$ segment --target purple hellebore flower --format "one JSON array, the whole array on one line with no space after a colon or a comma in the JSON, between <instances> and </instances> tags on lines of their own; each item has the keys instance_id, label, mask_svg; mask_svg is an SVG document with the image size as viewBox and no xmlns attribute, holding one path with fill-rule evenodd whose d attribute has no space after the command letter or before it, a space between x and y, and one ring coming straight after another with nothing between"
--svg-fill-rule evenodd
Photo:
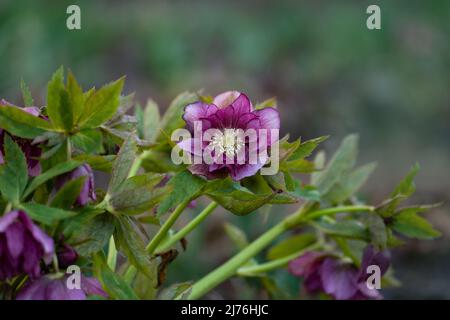
<instances>
[{"instance_id":1,"label":"purple hellebore flower","mask_svg":"<svg viewBox=\"0 0 450 320\"><path fill-rule=\"evenodd\" d=\"M39 158L41 155L41 150L37 144L33 144L32 140L16 137L12 137L15 142L20 146L26 158L28 168L28 172L30 176L38 176L41 172L41 166L39 162ZM3 149L5 131L0 128L0 164L4 164ZM21 109L34 116L39 117L40 115L40 109L36 107L26 107ZM0 100L0 105L7 105L7 106L19 108L15 106L3 99Z\"/></svg>"},{"instance_id":2,"label":"purple hellebore flower","mask_svg":"<svg viewBox=\"0 0 450 320\"><path fill-rule=\"evenodd\" d=\"M11 211L0 218L0 280L11 278L21 273L25 273L34 278L40 276L40 260L43 259L45 263L50 264L54 251L54 244L53 239L46 234L37 226L32 221L24 211Z\"/></svg>"},{"instance_id":3,"label":"purple hellebore flower","mask_svg":"<svg viewBox=\"0 0 450 320\"><path fill-rule=\"evenodd\" d=\"M69 181L73 180L82 176L88 177L85 180L80 193L76 200L76 205L83 206L87 204L90 200L95 202L96 198L94 187L94 177L92 169L88 164L83 164L70 172L63 175L57 178L56 183L56 188L59 189L63 187L63 185Z\"/></svg>"},{"instance_id":4,"label":"purple hellebore flower","mask_svg":"<svg viewBox=\"0 0 450 320\"><path fill-rule=\"evenodd\" d=\"M380 299L382 297L377 289L369 289L366 282L370 274L367 273L367 267L371 265L378 265L382 276L387 270L390 263L390 257L388 251L378 252L371 246L369 246L365 249L360 269L358 269L352 264L344 262L333 256L318 252L308 252L289 263L289 271L294 275L304 277L304 285L307 292L311 294L322 292L326 293L338 300Z\"/></svg>"},{"instance_id":5,"label":"purple hellebore flower","mask_svg":"<svg viewBox=\"0 0 450 320\"><path fill-rule=\"evenodd\" d=\"M80 289L73 288L73 290L67 286L67 275L56 279L48 276L44 276L34 281L29 281L17 295L15 300L84 300L91 295L98 295L107 298L108 296L97 279L90 277L81 276Z\"/></svg>"},{"instance_id":6,"label":"purple hellebore flower","mask_svg":"<svg viewBox=\"0 0 450 320\"><path fill-rule=\"evenodd\" d=\"M259 110L254 110L252 104L246 95L237 91L227 91L215 97L212 104L197 102L186 106L183 117L189 130L194 137L190 139L186 139L179 143L180 148L188 152L192 155L201 156L207 148L215 150L213 155L214 161L210 164L203 162L190 165L189 170L194 174L200 175L210 179L221 178L230 175L235 182L255 174L264 166L268 158L267 152L263 152L255 164L248 161L250 154L259 154L262 148L270 147L279 137L271 137L271 129L280 130L280 119L278 111L273 108L266 108ZM258 137L257 146L239 135L240 131L247 132L251 129L255 130ZM259 134L259 129L267 129L267 143L260 143L264 141ZM204 139L205 132L210 129L215 129L217 133L209 139ZM201 140L196 135L197 125L201 123ZM239 156L246 158L242 164L235 159ZM201 149L201 154L195 149L197 144ZM226 161L230 158L234 161Z\"/></svg>"}]
</instances>

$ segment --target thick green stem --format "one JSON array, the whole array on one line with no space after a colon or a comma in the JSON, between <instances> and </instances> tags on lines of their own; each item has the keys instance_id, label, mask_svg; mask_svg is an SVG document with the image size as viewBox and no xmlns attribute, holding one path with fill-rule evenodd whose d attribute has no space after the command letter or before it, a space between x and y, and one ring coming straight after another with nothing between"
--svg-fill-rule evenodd
<instances>
[{"instance_id":1,"label":"thick green stem","mask_svg":"<svg viewBox=\"0 0 450 320\"><path fill-rule=\"evenodd\" d=\"M153 254L155 250L167 234L170 229L184 210L189 204L192 200L193 199L188 199L183 202L176 208L165 222L158 231L156 235L155 235L147 246L146 249L150 254Z\"/></svg>"},{"instance_id":2,"label":"thick green stem","mask_svg":"<svg viewBox=\"0 0 450 320\"><path fill-rule=\"evenodd\" d=\"M245 263L256 255L281 234L286 230L286 224L284 219L283 221L274 226L249 245L238 254L229 260L224 264L194 284L188 299L193 300L198 299L215 287L227 279L235 274L239 267Z\"/></svg>"},{"instance_id":3,"label":"thick green stem","mask_svg":"<svg viewBox=\"0 0 450 320\"><path fill-rule=\"evenodd\" d=\"M369 206L344 206L340 207L330 208L315 211L308 213L301 209L293 214L287 217L279 223L270 229L232 258L222 265L198 281L192 286L192 290L188 299L192 300L200 298L221 283L234 275L241 266L256 255L270 244L280 235L291 228L297 225L322 216L334 214L341 212L368 211L373 211L373 207Z\"/></svg>"},{"instance_id":4,"label":"thick green stem","mask_svg":"<svg viewBox=\"0 0 450 320\"><path fill-rule=\"evenodd\" d=\"M292 260L300 256L305 252L310 250L314 250L322 246L320 245L322 244L316 243L309 246L292 254L286 256L272 261L260 264L244 267L239 268L236 273L243 276L254 275L265 272L271 271L285 266Z\"/></svg>"},{"instance_id":5,"label":"thick green stem","mask_svg":"<svg viewBox=\"0 0 450 320\"><path fill-rule=\"evenodd\" d=\"M161 243L155 251L157 253L165 251L182 239L188 234L192 231L211 213L217 208L218 204L213 201L201 212L191 221L184 227L174 235Z\"/></svg>"}]
</instances>

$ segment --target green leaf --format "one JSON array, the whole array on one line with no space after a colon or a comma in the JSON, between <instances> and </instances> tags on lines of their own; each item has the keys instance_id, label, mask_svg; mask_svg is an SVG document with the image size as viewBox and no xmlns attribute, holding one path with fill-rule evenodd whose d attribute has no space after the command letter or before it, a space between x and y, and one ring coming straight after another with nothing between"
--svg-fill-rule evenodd
<instances>
[{"instance_id":1,"label":"green leaf","mask_svg":"<svg viewBox=\"0 0 450 320\"><path fill-rule=\"evenodd\" d=\"M303 185L305 186L298 185L293 193L297 196L303 199L313 201L319 202L321 200L321 196L319 192L315 186L309 185Z\"/></svg>"},{"instance_id":2,"label":"green leaf","mask_svg":"<svg viewBox=\"0 0 450 320\"><path fill-rule=\"evenodd\" d=\"M175 129L183 127L185 124L182 116L184 112L184 109L187 105L199 100L199 98L197 94L189 92L184 92L177 96L172 102L166 111L160 122L160 127L170 136ZM163 141L166 139L160 134L157 141Z\"/></svg>"},{"instance_id":3,"label":"green leaf","mask_svg":"<svg viewBox=\"0 0 450 320\"><path fill-rule=\"evenodd\" d=\"M239 183L231 181L231 178L220 180L214 180L208 183L205 192L208 196L217 202L226 209L237 215L246 215L256 210L266 204L271 202L276 197L276 193L272 191L267 193L259 193L261 194L254 193L247 188L240 185Z\"/></svg>"},{"instance_id":4,"label":"green leaf","mask_svg":"<svg viewBox=\"0 0 450 320\"><path fill-rule=\"evenodd\" d=\"M157 217L159 217L165 213L170 209L173 208L186 200L195 198L198 194L199 195L206 183L203 179L197 176L192 175L189 171L185 170L178 173L170 179L167 185L173 189L166 198L159 205L157 213Z\"/></svg>"},{"instance_id":5,"label":"green leaf","mask_svg":"<svg viewBox=\"0 0 450 320\"><path fill-rule=\"evenodd\" d=\"M139 300L139 298L130 286L126 282L121 276L115 273L108 267L104 258L100 254L94 255L94 263L96 270L96 275L103 284L104 288L111 297L118 300Z\"/></svg>"},{"instance_id":6,"label":"green leaf","mask_svg":"<svg viewBox=\"0 0 450 320\"><path fill-rule=\"evenodd\" d=\"M94 170L96 170L106 172L111 172L113 164L114 161L116 156L114 155L104 155L106 156L96 155L83 154L72 158L75 160L89 164L92 168Z\"/></svg>"},{"instance_id":7,"label":"green leaf","mask_svg":"<svg viewBox=\"0 0 450 320\"><path fill-rule=\"evenodd\" d=\"M405 178L402 179L391 194L389 199L382 204L377 210L380 215L384 217L389 217L393 215L396 209L400 203L412 195L415 191L414 178L418 172L420 168L418 164L415 164L411 169Z\"/></svg>"},{"instance_id":8,"label":"green leaf","mask_svg":"<svg viewBox=\"0 0 450 320\"><path fill-rule=\"evenodd\" d=\"M81 256L87 256L102 250L109 240L115 229L114 218L110 213L100 213L87 211L80 214L66 223L64 230L64 234L70 241L70 243L75 243L74 247Z\"/></svg>"},{"instance_id":9,"label":"green leaf","mask_svg":"<svg viewBox=\"0 0 450 320\"><path fill-rule=\"evenodd\" d=\"M94 93L89 96L85 103L84 109L81 115L78 123L80 128L95 128L100 126L114 116L119 106L120 96L124 83L124 76L118 80L104 86Z\"/></svg>"},{"instance_id":10,"label":"green leaf","mask_svg":"<svg viewBox=\"0 0 450 320\"><path fill-rule=\"evenodd\" d=\"M316 179L315 184L318 188L321 194L327 193L336 183L352 169L356 160L357 152L357 147L358 139L357 135L350 135L345 138L336 152L333 156L324 170L318 174Z\"/></svg>"},{"instance_id":11,"label":"green leaf","mask_svg":"<svg viewBox=\"0 0 450 320\"><path fill-rule=\"evenodd\" d=\"M52 207L68 209L74 204L80 193L85 181L87 177L85 176L81 176L64 184L54 197L51 203Z\"/></svg>"},{"instance_id":12,"label":"green leaf","mask_svg":"<svg viewBox=\"0 0 450 320\"><path fill-rule=\"evenodd\" d=\"M34 106L34 101L32 97L31 93L28 87L23 79L21 79L20 84L20 86L24 103L25 106L27 107Z\"/></svg>"},{"instance_id":13,"label":"green leaf","mask_svg":"<svg viewBox=\"0 0 450 320\"><path fill-rule=\"evenodd\" d=\"M129 215L142 213L156 206L168 193L172 186L167 186L159 188L154 187L163 179L164 175L157 175L150 173L132 177L126 180L121 187L118 192L112 194L109 203L114 212L118 212L122 214L129 214Z\"/></svg>"},{"instance_id":14,"label":"green leaf","mask_svg":"<svg viewBox=\"0 0 450 320\"><path fill-rule=\"evenodd\" d=\"M120 216L115 219L116 231L115 229L114 238L117 244L117 247L123 251L128 258L131 264L147 276L150 278L157 276L152 272L153 266L150 255L146 252L144 243L136 231L132 221L128 216Z\"/></svg>"},{"instance_id":15,"label":"green leaf","mask_svg":"<svg viewBox=\"0 0 450 320\"><path fill-rule=\"evenodd\" d=\"M314 171L315 171L314 163L304 159L295 159L297 160L283 162L280 167L282 171L283 170L295 173L310 173Z\"/></svg>"},{"instance_id":16,"label":"green leaf","mask_svg":"<svg viewBox=\"0 0 450 320\"><path fill-rule=\"evenodd\" d=\"M306 233L299 235L293 236L283 240L270 248L267 254L267 259L272 260L279 259L299 251L309 246L316 240L314 235L310 233Z\"/></svg>"},{"instance_id":17,"label":"green leaf","mask_svg":"<svg viewBox=\"0 0 450 320\"><path fill-rule=\"evenodd\" d=\"M368 178L376 167L376 163L370 163L356 169L347 175L341 178L334 186L323 198L333 203L342 203L353 195L364 185Z\"/></svg>"},{"instance_id":18,"label":"green leaf","mask_svg":"<svg viewBox=\"0 0 450 320\"><path fill-rule=\"evenodd\" d=\"M136 151L137 151L135 142L131 134L124 142L120 149L116 159L113 165L112 171L111 178L108 189L108 194L111 194L117 192L121 185L127 178L131 168L135 159Z\"/></svg>"},{"instance_id":19,"label":"green leaf","mask_svg":"<svg viewBox=\"0 0 450 320\"><path fill-rule=\"evenodd\" d=\"M21 208L34 220L40 223L51 226L54 222L68 218L73 216L77 214L76 212L64 210L59 208L55 208L40 204L36 203L30 203L25 203L20 205Z\"/></svg>"},{"instance_id":20,"label":"green leaf","mask_svg":"<svg viewBox=\"0 0 450 320\"><path fill-rule=\"evenodd\" d=\"M361 222L353 220L335 221L332 222L328 219L323 219L316 222L311 223L322 231L327 233L327 234L339 236L356 239L360 239L368 241L369 239L369 234L367 229Z\"/></svg>"},{"instance_id":21,"label":"green leaf","mask_svg":"<svg viewBox=\"0 0 450 320\"><path fill-rule=\"evenodd\" d=\"M86 129L80 131L76 134L71 137L71 140L74 146L84 152L90 154L96 154L101 153L104 151L102 143L102 136L101 132L95 129Z\"/></svg>"},{"instance_id":22,"label":"green leaf","mask_svg":"<svg viewBox=\"0 0 450 320\"><path fill-rule=\"evenodd\" d=\"M157 104L153 100L149 99L144 110L140 108L136 108L136 116L138 120L138 126L139 136L144 139L150 142L154 142L159 134L160 122L160 115L159 110Z\"/></svg>"},{"instance_id":23,"label":"green leaf","mask_svg":"<svg viewBox=\"0 0 450 320\"><path fill-rule=\"evenodd\" d=\"M28 180L28 171L25 157L21 149L12 139L9 135L5 134L4 139L4 158L5 164L0 166L0 190L4 197L13 203L18 203L19 200L24 190Z\"/></svg>"},{"instance_id":24,"label":"green leaf","mask_svg":"<svg viewBox=\"0 0 450 320\"><path fill-rule=\"evenodd\" d=\"M48 84L47 93L47 113L52 124L54 128L63 130L69 133L72 129L73 123L73 117L72 110L70 107L69 95L64 85L64 70L62 66L53 74L52 78Z\"/></svg>"},{"instance_id":25,"label":"green leaf","mask_svg":"<svg viewBox=\"0 0 450 320\"><path fill-rule=\"evenodd\" d=\"M84 111L84 107L85 97L83 91L81 87L77 82L73 74L69 70L67 78L67 89L68 95L69 109L72 114L73 124L77 124L81 115L82 115Z\"/></svg>"},{"instance_id":26,"label":"green leaf","mask_svg":"<svg viewBox=\"0 0 450 320\"><path fill-rule=\"evenodd\" d=\"M433 227L428 221L417 214L423 210L419 207L413 207L411 208L406 208L402 210L396 215L393 217L393 221L391 225L392 229L401 234L406 236L410 238L425 239L433 239L441 236L441 233L433 228Z\"/></svg>"},{"instance_id":27,"label":"green leaf","mask_svg":"<svg viewBox=\"0 0 450 320\"><path fill-rule=\"evenodd\" d=\"M302 143L299 146L292 154L289 158L288 160L291 161L299 159L303 159L309 156L316 148L320 143L326 140L330 136L321 136L321 137L309 140Z\"/></svg>"},{"instance_id":28,"label":"green leaf","mask_svg":"<svg viewBox=\"0 0 450 320\"><path fill-rule=\"evenodd\" d=\"M6 106L0 104L0 128L1 128L16 136L23 138L30 139L43 134L47 131L53 130L50 122L35 116L27 112L20 108L13 106Z\"/></svg>"},{"instance_id":29,"label":"green leaf","mask_svg":"<svg viewBox=\"0 0 450 320\"><path fill-rule=\"evenodd\" d=\"M387 230L384 222L382 218L378 214L374 213L370 213L367 217L367 223L369 231L372 244L380 250L386 249L388 238Z\"/></svg>"},{"instance_id":30,"label":"green leaf","mask_svg":"<svg viewBox=\"0 0 450 320\"><path fill-rule=\"evenodd\" d=\"M23 198L25 198L29 195L40 185L55 177L65 173L73 170L82 164L81 162L74 160L69 160L69 161L61 163L56 164L55 166L44 172L40 175L34 178L28 185L24 193Z\"/></svg>"}]
</instances>

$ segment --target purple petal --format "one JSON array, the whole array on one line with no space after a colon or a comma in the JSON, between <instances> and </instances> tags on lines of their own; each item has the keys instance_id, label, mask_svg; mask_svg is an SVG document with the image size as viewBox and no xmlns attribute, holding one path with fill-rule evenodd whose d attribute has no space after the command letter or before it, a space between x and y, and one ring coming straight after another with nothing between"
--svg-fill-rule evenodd
<instances>
[{"instance_id":1,"label":"purple petal","mask_svg":"<svg viewBox=\"0 0 450 320\"><path fill-rule=\"evenodd\" d=\"M207 118L216 112L219 109L214 105L212 105L201 102L196 102L185 107L185 111L183 115L183 118L185 121L189 130L193 133L195 121L202 121L202 131L207 130L210 126L209 122L204 122L203 119Z\"/></svg>"},{"instance_id":2,"label":"purple petal","mask_svg":"<svg viewBox=\"0 0 450 320\"><path fill-rule=\"evenodd\" d=\"M96 278L90 277L82 277L81 285L82 289L86 294L87 295L97 295L102 296L106 298L108 297L108 295L103 289L101 284Z\"/></svg>"},{"instance_id":3,"label":"purple petal","mask_svg":"<svg viewBox=\"0 0 450 320\"><path fill-rule=\"evenodd\" d=\"M335 259L331 258L326 258L323 263L321 269L321 278L323 287L325 292L333 297L338 300L346 300L351 298L358 290L356 280L356 275L357 271L350 265L348 265L341 263Z\"/></svg>"}]
</instances>

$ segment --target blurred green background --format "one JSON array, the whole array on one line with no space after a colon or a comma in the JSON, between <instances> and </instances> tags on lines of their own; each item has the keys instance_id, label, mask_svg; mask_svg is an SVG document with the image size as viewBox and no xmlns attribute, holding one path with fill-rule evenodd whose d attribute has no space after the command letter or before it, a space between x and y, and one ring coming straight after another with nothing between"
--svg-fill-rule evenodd
<instances>
[{"instance_id":1,"label":"blurred green background","mask_svg":"<svg viewBox=\"0 0 450 320\"><path fill-rule=\"evenodd\" d=\"M344 135L354 132L360 133L361 163L376 160L379 166L362 193L374 203L381 201L413 163L419 162L422 169L417 179L418 190L414 200L431 203L450 200L450 164L450 1L256 1L70 1L0 0L0 97L20 104L19 83L23 76L39 103L44 104L46 83L55 69L62 64L71 69L85 88L127 75L126 92L135 91L139 102L144 103L149 96L155 99L163 109L175 95L182 91L203 89L211 95L233 88L245 92L256 102L276 95L282 118L282 130L294 137L310 138L328 134L332 137L324 146L327 150L334 150ZM408 246L395 252L394 266L398 278L404 283L401 288L385 290L387 298L450 298L449 206L445 204L428 217L444 235L440 240L428 242L410 242ZM230 221L243 227L252 238L268 227L273 217L288 209L275 207L267 221L259 212L241 219L219 211L208 220L202 231L189 237L189 253L181 254L171 267L169 281L196 279L228 257L235 251L223 232L223 221ZM220 287L209 297L214 298L241 298L264 297L257 286L244 286L243 280L236 279ZM69 31L66 27L66 9L69 4L77 4L81 7L82 31ZM370 3L381 6L382 30L369 31L366 27L366 8ZM294 292L298 287L297 280L289 276L285 270L276 273L277 282ZM205 204L200 202L198 210Z\"/></svg>"}]
</instances>

